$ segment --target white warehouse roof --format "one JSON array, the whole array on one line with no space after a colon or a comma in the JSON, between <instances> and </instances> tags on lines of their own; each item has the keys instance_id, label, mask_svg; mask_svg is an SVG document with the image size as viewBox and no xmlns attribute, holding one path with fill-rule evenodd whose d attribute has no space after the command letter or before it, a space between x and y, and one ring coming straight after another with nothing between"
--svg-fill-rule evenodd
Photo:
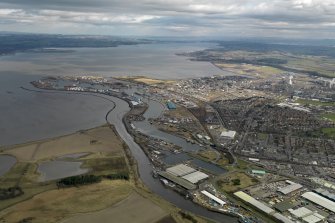
<instances>
[{"instance_id":1,"label":"white warehouse roof","mask_svg":"<svg viewBox=\"0 0 335 223\"><path fill-rule=\"evenodd\" d=\"M188 166L183 164L180 164L175 166L165 169L167 170L165 171L173 175L178 176L182 176L195 172L196 170Z\"/></svg>"},{"instance_id":2,"label":"white warehouse roof","mask_svg":"<svg viewBox=\"0 0 335 223\"><path fill-rule=\"evenodd\" d=\"M262 211L268 214L274 213L275 211L271 208L264 204L258 201L252 197L245 193L241 191L237 191L239 192L235 192L234 195L238 197L248 203L249 203L257 208Z\"/></svg>"},{"instance_id":3,"label":"white warehouse roof","mask_svg":"<svg viewBox=\"0 0 335 223\"><path fill-rule=\"evenodd\" d=\"M289 212L293 215L298 218L302 218L313 214L314 213L310 210L304 207L300 207L302 208L295 209L297 210L289 209Z\"/></svg>"},{"instance_id":4,"label":"white warehouse roof","mask_svg":"<svg viewBox=\"0 0 335 223\"><path fill-rule=\"evenodd\" d=\"M201 193L213 200L222 206L225 204L227 203L225 202L224 201L220 199L208 192L204 190L202 191L201 192Z\"/></svg>"},{"instance_id":5,"label":"white warehouse roof","mask_svg":"<svg viewBox=\"0 0 335 223\"><path fill-rule=\"evenodd\" d=\"M286 195L292 192L302 188L303 186L299 184L295 183L293 183L289 185L278 190L280 192L284 194L285 195Z\"/></svg>"},{"instance_id":6,"label":"white warehouse roof","mask_svg":"<svg viewBox=\"0 0 335 223\"><path fill-rule=\"evenodd\" d=\"M310 215L308 216L303 218L303 221L309 223L316 223L322 221L325 217L322 216L318 214L312 214L314 215Z\"/></svg>"},{"instance_id":7,"label":"white warehouse roof","mask_svg":"<svg viewBox=\"0 0 335 223\"><path fill-rule=\"evenodd\" d=\"M206 178L210 177L206 174L202 172L198 171L191 173L183 176L182 178L194 184L195 184L204 179L208 179Z\"/></svg>"},{"instance_id":8,"label":"white warehouse roof","mask_svg":"<svg viewBox=\"0 0 335 223\"><path fill-rule=\"evenodd\" d=\"M316 223L322 221L325 217L305 207L302 207L295 210L291 209L289 209L289 212L297 218L299 218L303 220L304 222L311 223Z\"/></svg>"},{"instance_id":9,"label":"white warehouse roof","mask_svg":"<svg viewBox=\"0 0 335 223\"><path fill-rule=\"evenodd\" d=\"M220 136L222 137L233 138L235 137L236 133L236 131L223 131Z\"/></svg>"},{"instance_id":10,"label":"white warehouse roof","mask_svg":"<svg viewBox=\"0 0 335 223\"><path fill-rule=\"evenodd\" d=\"M280 221L284 223L294 223L294 222L283 215L279 213L276 213L272 215L274 216L274 217Z\"/></svg>"},{"instance_id":11,"label":"white warehouse roof","mask_svg":"<svg viewBox=\"0 0 335 223\"><path fill-rule=\"evenodd\" d=\"M239 191L234 193L234 195L238 197L248 203L252 205L262 211L269 215L273 216L275 218L284 223L295 223L283 215L276 212L275 211L275 210L260 202L242 191Z\"/></svg>"},{"instance_id":12,"label":"white warehouse roof","mask_svg":"<svg viewBox=\"0 0 335 223\"><path fill-rule=\"evenodd\" d=\"M325 208L326 209L335 213L335 202L332 201L317 194L313 192L306 192L301 196L308 200L312 202Z\"/></svg>"}]
</instances>

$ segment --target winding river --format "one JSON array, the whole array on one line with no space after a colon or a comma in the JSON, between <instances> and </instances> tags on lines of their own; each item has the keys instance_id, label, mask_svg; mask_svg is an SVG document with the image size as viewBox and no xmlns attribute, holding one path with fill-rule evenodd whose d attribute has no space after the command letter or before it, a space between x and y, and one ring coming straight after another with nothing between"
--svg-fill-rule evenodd
<instances>
[{"instance_id":1,"label":"winding river","mask_svg":"<svg viewBox=\"0 0 335 223\"><path fill-rule=\"evenodd\" d=\"M153 167L148 158L139 145L135 143L132 136L127 131L122 120L125 115L130 109L129 104L125 101L116 97L110 96L104 96L95 94L71 92L65 92L41 90L32 90L41 94L56 94L77 95L81 95L85 96L90 95L104 100L109 103L113 103L113 109L106 117L109 123L113 124L122 139L128 146L137 162L140 177L144 184L153 192L173 204L179 208L216 221L217 222L230 223L234 223L238 222L237 218L222 214L210 211L186 199L175 192L164 187L159 180L153 178L152 173ZM149 103L149 109L144 113L145 120L141 122L136 122L137 127L142 131L154 137L160 138L176 144L177 145L182 146L184 151L190 151L199 149L203 147L189 143L185 140L176 136L160 131L150 124L147 119L158 117L165 109L161 103L150 100ZM219 171L224 171L223 169L218 167L213 164L207 163L200 160L194 159L195 164L200 167L215 172L215 168L219 168ZM167 156L171 161L171 165L175 162L182 162L190 158L187 154L183 153L181 154L170 154L173 156Z\"/></svg>"},{"instance_id":2,"label":"winding river","mask_svg":"<svg viewBox=\"0 0 335 223\"><path fill-rule=\"evenodd\" d=\"M108 121L114 125L120 136L126 143L129 147L134 157L137 161L139 170L140 177L146 186L153 192L159 195L166 200L170 202L180 208L216 221L219 222L229 223L233 223L237 222L237 219L223 214L213 212L193 203L192 201L185 199L174 191L167 189L157 180L152 177L152 166L149 159L142 150L139 145L135 143L131 135L127 131L122 121L123 116L130 110L128 103L118 98L112 97L112 100L115 102L116 106L113 112L110 113L108 117ZM150 115L154 115L153 116L158 113L152 111L158 108L154 107L148 110L144 115L148 119ZM161 131L155 132L161 134ZM160 110L157 110L159 115Z\"/></svg>"}]
</instances>

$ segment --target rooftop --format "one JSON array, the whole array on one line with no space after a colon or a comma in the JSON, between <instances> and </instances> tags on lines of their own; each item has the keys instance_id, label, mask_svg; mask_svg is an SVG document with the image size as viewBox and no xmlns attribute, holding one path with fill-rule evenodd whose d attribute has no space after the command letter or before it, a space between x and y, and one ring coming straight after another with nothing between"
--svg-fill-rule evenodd
<instances>
[{"instance_id":1,"label":"rooftop","mask_svg":"<svg viewBox=\"0 0 335 223\"><path fill-rule=\"evenodd\" d=\"M182 164L177 164L179 165L176 165L172 167L166 169L166 173L167 172L173 175L178 176L183 176L191 173L196 172L196 170L186 165Z\"/></svg>"},{"instance_id":2,"label":"rooftop","mask_svg":"<svg viewBox=\"0 0 335 223\"><path fill-rule=\"evenodd\" d=\"M325 208L326 209L335 213L335 202L332 201L317 194L313 192L306 192L301 196L308 200L312 202Z\"/></svg>"},{"instance_id":3,"label":"rooftop","mask_svg":"<svg viewBox=\"0 0 335 223\"><path fill-rule=\"evenodd\" d=\"M284 194L285 195L286 195L292 192L302 188L303 186L299 184L295 183L293 183L280 189L278 191Z\"/></svg>"},{"instance_id":4,"label":"rooftop","mask_svg":"<svg viewBox=\"0 0 335 223\"><path fill-rule=\"evenodd\" d=\"M192 190L196 189L196 185L193 184L188 181L185 180L181 178L166 172L162 171L158 173L160 176L173 182L183 187L188 190Z\"/></svg>"},{"instance_id":5,"label":"rooftop","mask_svg":"<svg viewBox=\"0 0 335 223\"><path fill-rule=\"evenodd\" d=\"M217 197L208 192L204 190L202 191L201 192L201 193L213 200L222 206L227 203Z\"/></svg>"},{"instance_id":6,"label":"rooftop","mask_svg":"<svg viewBox=\"0 0 335 223\"><path fill-rule=\"evenodd\" d=\"M195 184L202 180L207 179L209 176L206 174L202 172L198 171L191 173L184 176L182 178L194 184Z\"/></svg>"}]
</instances>

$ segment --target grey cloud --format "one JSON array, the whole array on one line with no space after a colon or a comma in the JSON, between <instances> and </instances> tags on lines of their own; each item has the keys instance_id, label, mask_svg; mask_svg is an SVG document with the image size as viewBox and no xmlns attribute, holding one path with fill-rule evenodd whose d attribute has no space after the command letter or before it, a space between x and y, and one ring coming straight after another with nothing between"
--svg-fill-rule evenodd
<instances>
[{"instance_id":1,"label":"grey cloud","mask_svg":"<svg viewBox=\"0 0 335 223\"><path fill-rule=\"evenodd\" d=\"M108 30L119 30L126 34L145 34L151 35L174 34L187 35L235 34L246 33L252 35L263 32L263 35L278 35L286 31L303 36L314 35L314 31L318 29L326 34L335 37L334 29L335 19L335 3L331 0L136 0L56 0L1 0L0 5L0 29L8 29L13 30L18 29L29 23L34 24L25 28L41 32L50 24L54 26L56 31L69 32L71 28L77 32L87 33L92 32L100 32L108 35Z\"/></svg>"}]
</instances>

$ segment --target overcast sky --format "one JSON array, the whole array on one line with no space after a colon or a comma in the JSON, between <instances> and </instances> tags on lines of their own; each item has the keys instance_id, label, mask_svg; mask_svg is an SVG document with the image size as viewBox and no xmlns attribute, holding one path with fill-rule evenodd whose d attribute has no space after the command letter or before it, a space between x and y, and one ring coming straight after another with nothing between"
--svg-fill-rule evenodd
<instances>
[{"instance_id":1,"label":"overcast sky","mask_svg":"<svg viewBox=\"0 0 335 223\"><path fill-rule=\"evenodd\" d=\"M115 35L176 36L205 36L270 37L305 38L335 38L335 0L0 0L0 31L9 31L70 34Z\"/></svg>"}]
</instances>

